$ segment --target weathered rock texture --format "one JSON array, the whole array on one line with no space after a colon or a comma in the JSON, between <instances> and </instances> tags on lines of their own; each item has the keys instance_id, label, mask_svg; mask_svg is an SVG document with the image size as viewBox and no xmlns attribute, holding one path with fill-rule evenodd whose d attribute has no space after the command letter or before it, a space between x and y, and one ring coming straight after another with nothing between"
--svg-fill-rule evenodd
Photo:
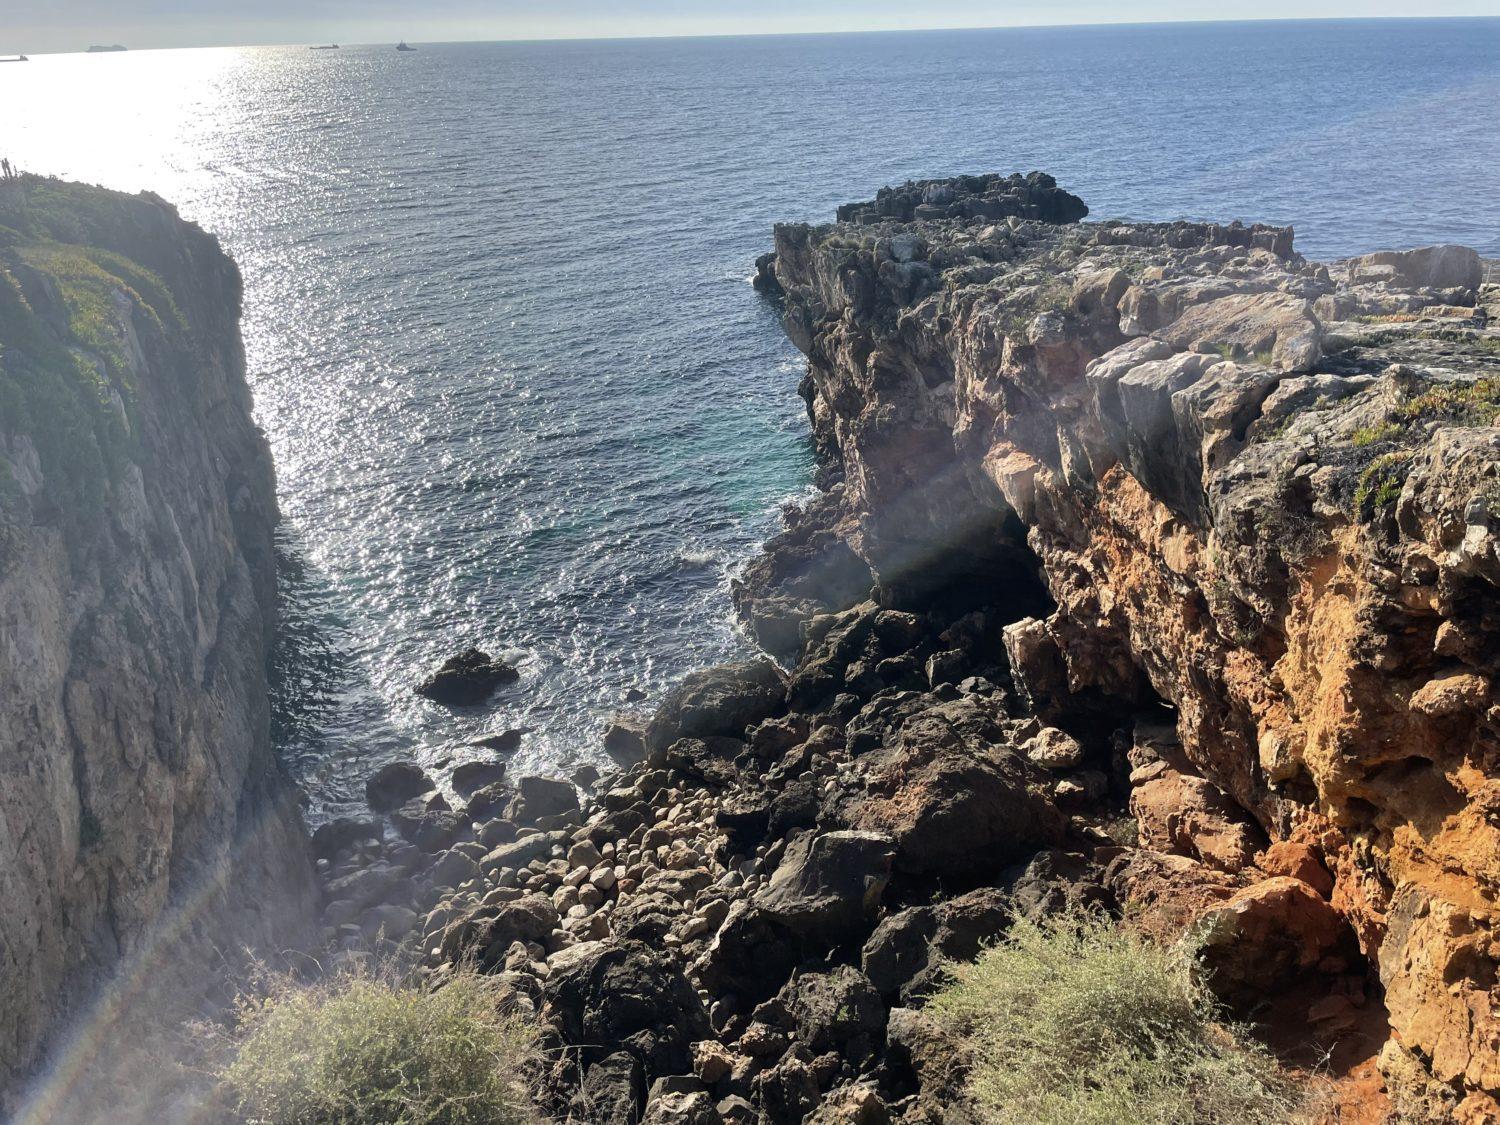
<instances>
[{"instance_id":1,"label":"weathered rock texture","mask_svg":"<svg viewBox=\"0 0 1500 1125\"><path fill-rule=\"evenodd\" d=\"M280 948L297 933L316 892L298 808L270 752L266 667L276 608L272 534L277 515L268 447L252 420L238 328L240 276L214 240L157 199L27 178L9 182L0 205L0 911L0 1089L14 1093L55 1032L89 1018L98 989L118 970L136 997L177 978L188 981L243 945Z\"/></svg>"},{"instance_id":2,"label":"weathered rock texture","mask_svg":"<svg viewBox=\"0 0 1500 1125\"><path fill-rule=\"evenodd\" d=\"M805 393L819 447L833 463L822 526L870 567L884 605L922 610L937 593L1008 585L1033 600L1020 574L1029 566L1052 602L1006 630L1017 692L1039 717L1112 721L1148 708L1174 722L1177 747L1131 754L1133 803L1146 844L1234 874L1271 841L1296 841L1331 873L1331 901L1383 983L1393 1044L1460 1117L1492 1121L1500 1088L1500 913L1500 599L1500 333L1486 326L1500 301L1471 249L1439 247L1316 265L1293 252L1291 229L1188 223L1067 225L916 210L877 202L840 211L852 223L778 226L775 257L762 266L783 296L788 334L810 360ZM782 590L750 583L736 594L753 627L773 641L790 633Z\"/></svg>"},{"instance_id":3,"label":"weathered rock texture","mask_svg":"<svg viewBox=\"0 0 1500 1125\"><path fill-rule=\"evenodd\" d=\"M847 224L781 227L759 287L785 301L787 330L809 356L807 395L823 489L740 577L735 602L763 644L785 659L716 667L687 677L650 717L617 715L600 751L622 768L571 783L527 777L478 790L461 808L428 791L390 814L404 844L352 822L325 837L326 936L350 957L385 935L419 956L434 984L465 962L498 976L504 1001L538 1022L546 1047L541 1101L557 1119L602 1122L968 1122L961 1049L924 1008L951 960L973 958L1018 916L1099 908L1169 940L1196 926L1211 984L1292 1065L1328 1065L1343 1094L1326 1120L1378 1122L1396 1101L1408 1121L1492 1121L1494 1092L1495 661L1497 343L1482 321L1472 253L1453 248L1319 267L1294 256L1290 230L1236 225L1076 226L1083 205L1038 175L909 185L847 210Z\"/></svg>"}]
</instances>

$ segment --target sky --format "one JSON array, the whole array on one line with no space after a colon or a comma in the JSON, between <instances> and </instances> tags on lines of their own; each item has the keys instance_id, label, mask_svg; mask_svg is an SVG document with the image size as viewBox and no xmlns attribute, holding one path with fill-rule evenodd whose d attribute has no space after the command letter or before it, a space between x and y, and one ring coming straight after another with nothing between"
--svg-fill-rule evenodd
<instances>
[{"instance_id":1,"label":"sky","mask_svg":"<svg viewBox=\"0 0 1500 1125\"><path fill-rule=\"evenodd\" d=\"M789 33L1228 19L1327 18L1406 16L1500 16L1500 0L1220 0L1212 5L1171 0L897 0L0 0L0 52L74 51L95 43L120 43L137 48L326 42L356 43L557 38Z\"/></svg>"}]
</instances>

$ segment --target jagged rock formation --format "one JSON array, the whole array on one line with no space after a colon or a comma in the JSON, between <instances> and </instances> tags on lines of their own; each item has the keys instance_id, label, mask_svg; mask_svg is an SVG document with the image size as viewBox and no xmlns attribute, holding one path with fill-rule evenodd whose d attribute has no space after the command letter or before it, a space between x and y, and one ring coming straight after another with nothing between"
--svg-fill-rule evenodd
<instances>
[{"instance_id":1,"label":"jagged rock formation","mask_svg":"<svg viewBox=\"0 0 1500 1125\"><path fill-rule=\"evenodd\" d=\"M238 947L282 948L298 934L316 893L299 810L271 754L266 672L275 616L273 530L277 514L268 446L252 421L239 332L240 276L214 240L157 199L25 177L8 180L0 197L0 904L0 1090L13 1096L52 1035L89 1018L97 989L119 971L137 998L175 982L200 987Z\"/></svg>"},{"instance_id":2,"label":"jagged rock formation","mask_svg":"<svg viewBox=\"0 0 1500 1125\"><path fill-rule=\"evenodd\" d=\"M1344 1097L1335 1120L1377 1122L1393 1101L1413 1121L1490 1121L1496 1108L1494 986L1496 563L1491 515L1499 484L1500 349L1484 308L1497 302L1472 252L1449 247L1320 266L1295 256L1290 229L1192 223L1087 225L1050 180L1036 177L913 184L846 211L851 223L779 227L759 287L784 302L788 333L809 356L806 396L823 487L740 577L734 601L761 642L783 657L694 673L650 716L617 716L603 742L621 771L571 784L528 777L479 790L460 808L429 787L390 815L401 842L383 843L375 822L351 822L326 835L327 936L352 953L392 936L421 958L435 983L463 962L499 976L510 1004L537 1016L546 1037L545 1109L588 1122L966 1122L962 1053L924 1009L948 959L971 958L1016 915L1097 906L1171 939L1197 926L1214 987L1294 1065L1330 1064ZM1022 190L1039 192L994 222L965 203Z\"/></svg>"},{"instance_id":3,"label":"jagged rock formation","mask_svg":"<svg viewBox=\"0 0 1500 1125\"><path fill-rule=\"evenodd\" d=\"M1420 1074L1448 1113L1484 1121L1500 1091L1496 894L1500 865L1500 723L1497 523L1500 516L1500 334L1486 326L1500 309L1475 252L1455 246L1376 254L1324 267L1295 255L1290 229L1193 224L1060 226L1033 221L882 222L856 207L861 225L779 226L772 272L785 299L788 334L809 356L808 406L820 447L838 462L837 504L824 523L873 570L885 603L905 608L956 582L994 589L1023 551L1055 604L1007 630L1012 675L1032 710L1051 721L1120 720L1159 700L1171 705L1179 748L1133 760L1134 803L1146 843L1235 874L1270 840L1305 845L1332 874L1331 903L1379 974L1394 1036L1383 1057L1388 1076ZM738 591L756 629L788 630L773 587Z\"/></svg>"}]
</instances>

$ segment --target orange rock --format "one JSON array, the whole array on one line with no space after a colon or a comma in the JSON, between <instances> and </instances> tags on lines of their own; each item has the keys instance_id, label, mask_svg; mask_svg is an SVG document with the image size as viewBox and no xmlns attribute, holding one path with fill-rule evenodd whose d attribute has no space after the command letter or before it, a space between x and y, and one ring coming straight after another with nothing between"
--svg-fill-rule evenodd
<instances>
[{"instance_id":1,"label":"orange rock","mask_svg":"<svg viewBox=\"0 0 1500 1125\"><path fill-rule=\"evenodd\" d=\"M1333 880L1315 849L1303 842L1283 841L1271 845L1256 858L1256 865L1268 875L1292 877L1306 883L1326 898L1332 894Z\"/></svg>"},{"instance_id":2,"label":"orange rock","mask_svg":"<svg viewBox=\"0 0 1500 1125\"><path fill-rule=\"evenodd\" d=\"M1410 702L1412 709L1431 717L1448 717L1465 713L1477 713L1488 696L1489 686L1483 676L1461 671L1435 678L1413 693Z\"/></svg>"},{"instance_id":3,"label":"orange rock","mask_svg":"<svg viewBox=\"0 0 1500 1125\"><path fill-rule=\"evenodd\" d=\"M1245 999L1286 985L1302 973L1321 966L1345 938L1353 939L1347 926L1315 889L1299 879L1282 876L1261 881L1236 892L1228 901L1203 913L1195 926L1203 939L1203 959L1214 974L1216 988L1231 999Z\"/></svg>"}]
</instances>

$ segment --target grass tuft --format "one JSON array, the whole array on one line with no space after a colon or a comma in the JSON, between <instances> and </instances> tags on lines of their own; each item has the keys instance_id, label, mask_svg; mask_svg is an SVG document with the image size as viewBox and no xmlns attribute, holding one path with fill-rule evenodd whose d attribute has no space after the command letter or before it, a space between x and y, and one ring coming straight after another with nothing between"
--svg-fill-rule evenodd
<instances>
[{"instance_id":1,"label":"grass tuft","mask_svg":"<svg viewBox=\"0 0 1500 1125\"><path fill-rule=\"evenodd\" d=\"M1296 1119L1301 1098L1269 1053L1219 1018L1215 1003L1197 975L1190 948L1165 948L1102 917L1073 915L1040 922L1018 919L1001 943L985 951L975 963L951 966L952 982L931 1001L934 1014L962 1039L970 1058L968 1091L984 1120L999 1125L1217 1125L1280 1125Z\"/></svg>"},{"instance_id":2,"label":"grass tuft","mask_svg":"<svg viewBox=\"0 0 1500 1125\"><path fill-rule=\"evenodd\" d=\"M237 1050L221 1075L234 1105L245 1120L262 1125L332 1125L337 1122L376 1125L520 1125L538 1120L522 1078L536 1055L535 1033L519 1019L498 1011L495 981L475 973L461 973L436 990L407 985L368 970L352 971L312 985L281 981L267 996L241 1003Z\"/></svg>"}]
</instances>

